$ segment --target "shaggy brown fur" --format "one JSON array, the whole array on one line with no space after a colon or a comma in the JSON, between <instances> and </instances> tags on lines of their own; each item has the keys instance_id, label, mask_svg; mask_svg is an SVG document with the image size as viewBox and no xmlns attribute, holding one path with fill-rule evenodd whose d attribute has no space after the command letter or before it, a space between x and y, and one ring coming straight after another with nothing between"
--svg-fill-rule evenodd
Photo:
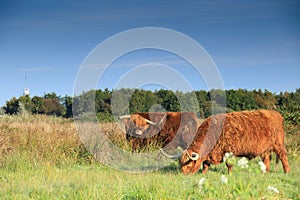
<instances>
[{"instance_id":1,"label":"shaggy brown fur","mask_svg":"<svg viewBox=\"0 0 300 200\"><path fill-rule=\"evenodd\" d=\"M256 111L250 111L234 112L226 114L221 114L213 116L204 121L198 129L194 140L189 148L184 151L179 162L181 169L183 173L196 173L200 168L201 163L203 163L203 168L202 173L206 173L210 164L219 164L223 162L223 158L226 152L231 152L236 156L243 156L249 158L253 158L257 156L261 156L269 172L270 168L270 156L272 151L274 151L282 162L283 168L287 174L290 170L284 144L285 134L283 124L283 117L276 111L258 110ZM195 160L195 161L189 158L193 151L199 154L199 159ZM230 172L232 167L229 164L228 171Z\"/></svg>"},{"instance_id":2,"label":"shaggy brown fur","mask_svg":"<svg viewBox=\"0 0 300 200\"><path fill-rule=\"evenodd\" d=\"M197 129L197 118L195 112L154 112L150 113L136 113L130 116L130 119L125 120L126 137L128 141L132 144L132 151L139 150L146 147L151 143L155 143L167 149L175 148L179 146L186 149L193 139L196 133ZM148 123L145 119L147 119L153 122L158 123L158 125L153 125Z\"/></svg>"}]
</instances>

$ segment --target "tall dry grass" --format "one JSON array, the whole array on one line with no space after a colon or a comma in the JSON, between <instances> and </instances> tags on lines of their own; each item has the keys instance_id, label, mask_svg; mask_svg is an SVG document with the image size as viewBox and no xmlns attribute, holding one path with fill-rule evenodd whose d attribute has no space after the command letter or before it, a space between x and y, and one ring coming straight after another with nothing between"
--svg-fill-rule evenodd
<instances>
[{"instance_id":1,"label":"tall dry grass","mask_svg":"<svg viewBox=\"0 0 300 200\"><path fill-rule=\"evenodd\" d=\"M70 120L66 120L61 118L49 117L42 115L25 115L21 116L5 116L0 118L0 137L3 144L1 153L3 158L3 154L25 154L29 156L29 159L35 162L40 161L47 163L56 164L73 161L74 162L79 159L80 154L84 154L84 149L78 137L74 124Z\"/></svg>"},{"instance_id":2,"label":"tall dry grass","mask_svg":"<svg viewBox=\"0 0 300 200\"><path fill-rule=\"evenodd\" d=\"M298 125L289 124L285 124L286 140L285 142L288 153L289 154L295 156L299 155L300 149L300 126Z\"/></svg>"},{"instance_id":3,"label":"tall dry grass","mask_svg":"<svg viewBox=\"0 0 300 200\"><path fill-rule=\"evenodd\" d=\"M68 163L95 162L94 158L86 149L82 142L73 120L47 116L43 115L23 115L19 116L2 116L0 119L0 163L4 157L16 155L26 155L31 162L38 162L59 165ZM97 126L99 126L107 139L121 148L128 150L130 150L130 145L126 142L125 135L122 129L122 124L114 123L98 123ZM92 128L88 121L86 127Z\"/></svg>"}]
</instances>

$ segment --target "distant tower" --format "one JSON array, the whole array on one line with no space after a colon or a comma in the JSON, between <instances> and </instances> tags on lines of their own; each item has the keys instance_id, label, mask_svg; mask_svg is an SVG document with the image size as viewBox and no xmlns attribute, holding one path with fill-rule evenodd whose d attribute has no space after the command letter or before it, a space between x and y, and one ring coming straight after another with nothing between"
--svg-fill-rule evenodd
<instances>
[{"instance_id":1,"label":"distant tower","mask_svg":"<svg viewBox=\"0 0 300 200\"><path fill-rule=\"evenodd\" d=\"M27 95L29 96L30 95L30 91L28 87L27 89L27 75L25 75L25 87L23 93L24 96Z\"/></svg>"}]
</instances>

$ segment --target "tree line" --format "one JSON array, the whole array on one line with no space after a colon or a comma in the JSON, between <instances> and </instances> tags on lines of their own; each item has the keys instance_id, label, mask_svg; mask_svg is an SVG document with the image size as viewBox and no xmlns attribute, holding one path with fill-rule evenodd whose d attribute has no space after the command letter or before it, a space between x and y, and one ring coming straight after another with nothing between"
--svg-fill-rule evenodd
<instances>
[{"instance_id":1,"label":"tree line","mask_svg":"<svg viewBox=\"0 0 300 200\"><path fill-rule=\"evenodd\" d=\"M6 103L2 108L5 114L12 115L20 114L24 113L37 114L42 114L56 116L60 116L68 118L68 117L72 117L72 104L73 98L69 96L62 97L57 95L56 93L52 92L53 93L48 93L41 97L37 96L32 97L32 98L28 95L21 96L18 98L14 97L6 102Z\"/></svg>"},{"instance_id":2,"label":"tree line","mask_svg":"<svg viewBox=\"0 0 300 200\"><path fill-rule=\"evenodd\" d=\"M62 97L54 93L48 93L41 97L37 96L31 97L27 95L18 98L14 97L6 102L2 109L5 114L19 114L25 112L33 114L41 114L59 116L68 118L73 117L73 113L84 113L91 110L92 105L100 120L107 121L112 121L114 116L116 116L138 112L175 111L193 111L197 113L198 117L205 118L213 114L220 112L228 112L245 110L264 109L274 109L279 111L285 118L287 122L300 125L300 88L292 92L280 92L278 95L267 90L248 90L242 89L232 90L213 90L207 91L203 90L188 92L175 91L161 89L153 91L140 89L129 89L124 88L117 90L102 89L96 90L91 90L75 97L66 96Z\"/></svg>"}]
</instances>

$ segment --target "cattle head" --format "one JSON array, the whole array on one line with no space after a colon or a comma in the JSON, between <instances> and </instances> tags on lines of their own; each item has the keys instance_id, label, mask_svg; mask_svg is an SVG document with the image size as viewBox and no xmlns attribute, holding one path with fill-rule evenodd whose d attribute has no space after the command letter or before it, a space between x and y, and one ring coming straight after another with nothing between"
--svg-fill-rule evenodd
<instances>
[{"instance_id":1,"label":"cattle head","mask_svg":"<svg viewBox=\"0 0 300 200\"><path fill-rule=\"evenodd\" d=\"M198 171L199 171L202 162L198 153L194 152L190 150L184 150L182 154L180 159L179 160L179 164L181 169L184 174L192 174Z\"/></svg>"},{"instance_id":2,"label":"cattle head","mask_svg":"<svg viewBox=\"0 0 300 200\"><path fill-rule=\"evenodd\" d=\"M151 116L151 114L143 116L142 114L138 113L137 114L121 116L120 119L124 119L126 133L126 137L127 139L131 136L145 138L150 137L158 133L162 127L164 119L166 118L166 115L162 113L159 115L155 115Z\"/></svg>"}]
</instances>

